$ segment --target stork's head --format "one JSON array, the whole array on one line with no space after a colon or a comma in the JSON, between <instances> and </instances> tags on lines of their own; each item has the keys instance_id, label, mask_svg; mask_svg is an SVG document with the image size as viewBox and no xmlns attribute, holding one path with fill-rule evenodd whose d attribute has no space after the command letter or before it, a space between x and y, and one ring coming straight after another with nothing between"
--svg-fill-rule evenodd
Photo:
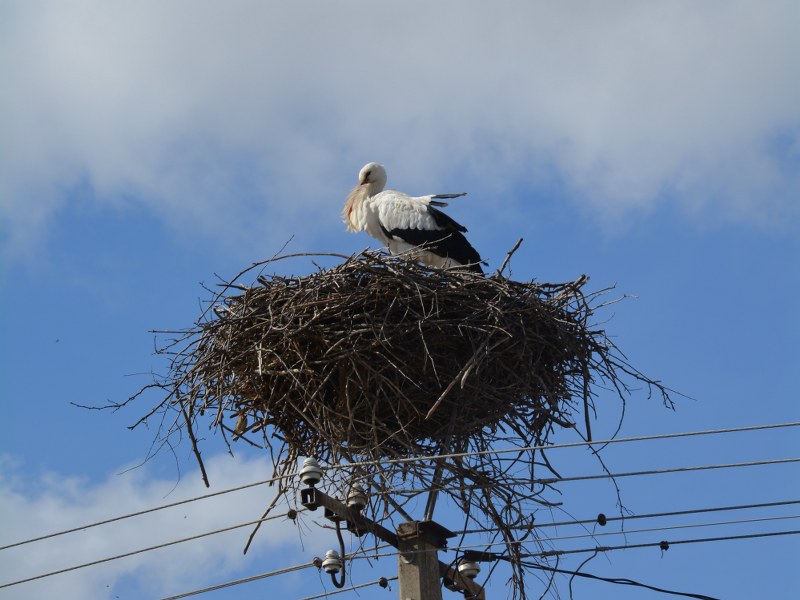
<instances>
[{"instance_id":1,"label":"stork's head","mask_svg":"<svg viewBox=\"0 0 800 600\"><path fill-rule=\"evenodd\" d=\"M387 178L386 171L383 165L374 162L370 162L363 167L359 173L359 185L367 187L367 195L371 196L381 192L386 184Z\"/></svg>"},{"instance_id":2,"label":"stork's head","mask_svg":"<svg viewBox=\"0 0 800 600\"><path fill-rule=\"evenodd\" d=\"M387 181L385 168L379 164L372 162L366 165L360 170L358 185L351 191L346 200L342 215L342 219L347 225L348 230L354 232L363 230L365 225L361 211L362 203L372 196L382 191Z\"/></svg>"}]
</instances>

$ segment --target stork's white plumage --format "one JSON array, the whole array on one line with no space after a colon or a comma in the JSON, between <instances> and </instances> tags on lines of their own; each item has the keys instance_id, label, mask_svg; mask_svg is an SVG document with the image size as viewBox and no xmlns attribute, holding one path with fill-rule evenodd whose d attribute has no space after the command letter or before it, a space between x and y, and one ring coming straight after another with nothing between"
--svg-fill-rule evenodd
<instances>
[{"instance_id":1,"label":"stork's white plumage","mask_svg":"<svg viewBox=\"0 0 800 600\"><path fill-rule=\"evenodd\" d=\"M462 196L466 193L429 195L414 197L398 191L384 189L387 179L385 168L378 163L367 163L359 173L358 184L347 197L342 215L349 231L364 231L385 245L394 255L414 249L414 257L424 263L438 267L464 266L473 271L482 273L480 256L462 234L468 230L438 209L447 205L443 200Z\"/></svg>"}]
</instances>

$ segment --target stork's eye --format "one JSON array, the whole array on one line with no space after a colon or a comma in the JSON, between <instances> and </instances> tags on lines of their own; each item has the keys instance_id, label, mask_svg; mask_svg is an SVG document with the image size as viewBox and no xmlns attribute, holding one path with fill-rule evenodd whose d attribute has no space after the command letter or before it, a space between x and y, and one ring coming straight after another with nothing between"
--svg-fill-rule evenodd
<instances>
[{"instance_id":1,"label":"stork's eye","mask_svg":"<svg viewBox=\"0 0 800 600\"><path fill-rule=\"evenodd\" d=\"M371 174L371 170L368 170L365 174L365 181L370 179Z\"/></svg>"}]
</instances>

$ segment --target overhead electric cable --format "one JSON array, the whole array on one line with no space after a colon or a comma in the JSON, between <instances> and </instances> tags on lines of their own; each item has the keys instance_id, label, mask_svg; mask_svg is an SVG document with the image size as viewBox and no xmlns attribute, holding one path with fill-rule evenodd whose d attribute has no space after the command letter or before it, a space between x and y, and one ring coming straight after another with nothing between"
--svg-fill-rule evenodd
<instances>
[{"instance_id":1,"label":"overhead electric cable","mask_svg":"<svg viewBox=\"0 0 800 600\"><path fill-rule=\"evenodd\" d=\"M800 426L800 421L710 430L661 434L604 440L571 442L567 443L492 450L420 456L382 461L367 461L325 466L324 470L340 470L349 468L391 463L405 463L447 458L456 458L492 454L498 455L510 453L601 445L616 443L645 441L752 431L774 429ZM0 550L7 549L68 534L138 516L258 486L296 477L299 472L293 472L282 475L198 496L175 502L169 503L56 532L1 546Z\"/></svg>"},{"instance_id":2,"label":"overhead electric cable","mask_svg":"<svg viewBox=\"0 0 800 600\"><path fill-rule=\"evenodd\" d=\"M800 514L718 522L659 527L636 530L613 532L600 532L593 534L586 534L571 536L562 536L547 538L532 538L519 542L521 545L540 542L558 541L605 535L629 534L679 529L749 523L800 518ZM163 600L172 600L249 582L266 577L288 572L286 569L233 581L171 597ZM714 538L706 538L668 542L668 544L678 544L711 541L718 541L797 533L800 531L751 534L740 536L722 536ZM598 551L657 546L665 542L617 546L598 547ZM476 548L483 548L500 545L506 545L506 542L495 542L488 544L479 544L461 545L449 548L447 550L462 550ZM348 559L361 558L377 558L397 555L397 552L371 554L367 556L357 556L367 553L363 550L349 555ZM537 554L537 556L547 556L590 551L583 550L549 551ZM369 583L361 584L340 590L327 593L328 595L378 584L381 580ZM367 549L369 553L389 546L384 544L378 547ZM303 599L310 600L323 597L327 594L324 594ZM526 554L522 557L531 557L535 555ZM385 579L391 581L397 578ZM297 569L293 566L290 570Z\"/></svg>"},{"instance_id":3,"label":"overhead electric cable","mask_svg":"<svg viewBox=\"0 0 800 600\"><path fill-rule=\"evenodd\" d=\"M2 546L0 546L0 550L4 550L19 546L76 532L151 513L201 500L266 484L272 483L287 476L279 476L210 493L174 502L161 505L87 524L17 542Z\"/></svg>"},{"instance_id":4,"label":"overhead electric cable","mask_svg":"<svg viewBox=\"0 0 800 600\"><path fill-rule=\"evenodd\" d=\"M176 600L213 591L247 583L312 567L320 568L321 564L321 560L315 557L314 561L252 576L231 581L163 598L160 600ZM359 558L359 555L364 553L363 549L347 555L346 560L351 560L355 558Z\"/></svg>"},{"instance_id":5,"label":"overhead electric cable","mask_svg":"<svg viewBox=\"0 0 800 600\"><path fill-rule=\"evenodd\" d=\"M601 440L571 442L558 444L508 448L421 456L417 457L399 458L380 461L376 460L333 465L326 467L333 470L382 464L399 464L447 458L458 458L491 454L495 455L530 451L605 445L629 442L647 441L707 435L742 432L800 426L800 421L783 423L697 431L683 432Z\"/></svg>"},{"instance_id":6,"label":"overhead electric cable","mask_svg":"<svg viewBox=\"0 0 800 600\"><path fill-rule=\"evenodd\" d=\"M227 582L208 587L163 598L162 600L176 600L204 593L255 581L304 569L315 566L312 562L302 564L256 575Z\"/></svg>"},{"instance_id":7,"label":"overhead electric cable","mask_svg":"<svg viewBox=\"0 0 800 600\"><path fill-rule=\"evenodd\" d=\"M382 587L387 587L388 582L394 581L398 579L398 576L393 576L395 577L383 578L370 582L356 585L341 589L303 598L302 600L316 600L320 598L325 598L329 596L376 585L380 585Z\"/></svg>"},{"instance_id":8,"label":"overhead electric cable","mask_svg":"<svg viewBox=\"0 0 800 600\"><path fill-rule=\"evenodd\" d=\"M533 543L548 542L616 535L624 535L673 530L688 529L729 525L787 520L800 518L800 514L794 515L776 516L737 520L675 525L628 530L610 531L601 531L564 536L528 538L518 541L499 541L488 543L478 543L470 545L459 545L458 549L475 548L481 548L504 545L521 545ZM499 529L485 529L483 533L498 533Z\"/></svg>"},{"instance_id":9,"label":"overhead electric cable","mask_svg":"<svg viewBox=\"0 0 800 600\"><path fill-rule=\"evenodd\" d=\"M782 506L800 504L800 499L774 502L740 505L713 507L656 513L615 517L605 517L606 522L622 521L687 515L711 512L729 511ZM590 519L535 524L535 528L540 529L545 528L578 525L597 523L597 517ZM475 528L456 531L452 532L458 535L464 535L496 531L495 529L483 528ZM510 529L529 529L529 527L522 525Z\"/></svg>"},{"instance_id":10,"label":"overhead electric cable","mask_svg":"<svg viewBox=\"0 0 800 600\"><path fill-rule=\"evenodd\" d=\"M583 572L567 570L534 563L522 562L523 566L530 568L556 573L565 574L621 585L626 585L636 587L640 587L666 594L694 598L700 600L721 600L717 598L701 594L671 590L654 586L630 579L626 578L609 578ZM507 560L509 560L505 557L498 557Z\"/></svg>"},{"instance_id":11,"label":"overhead electric cable","mask_svg":"<svg viewBox=\"0 0 800 600\"><path fill-rule=\"evenodd\" d=\"M694 466L626 472L615 474L600 474L558 478L545 478L534 481L545 484L608 478L614 478L649 475L656 475L672 473L735 468L795 463L800 461L800 457L791 457L793 458L771 459L767 460Z\"/></svg>"},{"instance_id":12,"label":"overhead electric cable","mask_svg":"<svg viewBox=\"0 0 800 600\"><path fill-rule=\"evenodd\" d=\"M650 475L657 475L682 472L690 472L719 469L795 463L800 462L800 456L791 458L773 459L768 460L681 467L617 473L607 473L557 478L525 479L510 479L509 482L523 485L537 484L548 485L556 483L603 479L612 479L626 477ZM418 494L428 492L432 490L441 491L461 491L485 488L493 486L492 482L463 486L439 486L424 488L392 488L375 492L375 495L400 494Z\"/></svg>"},{"instance_id":13,"label":"overhead electric cable","mask_svg":"<svg viewBox=\"0 0 800 600\"><path fill-rule=\"evenodd\" d=\"M568 536L562 536L546 538L541 538L532 541L553 541L573 539L614 535L623 535L662 531L688 529L729 525L735 525L751 523L798 519L800 515L787 515L785 516L776 516L737 520L710 522L706 523L686 524L628 530L612 531L601 531L585 534L579 534Z\"/></svg>"},{"instance_id":14,"label":"overhead electric cable","mask_svg":"<svg viewBox=\"0 0 800 600\"><path fill-rule=\"evenodd\" d=\"M670 541L664 540L653 542L612 546L598 546L591 548L560 550L551 550L534 553L518 554L517 558L545 558L573 554L601 552L652 547L659 547L665 550L674 545L728 541L737 541L751 539L783 536L800 534L800 530L755 533L736 535ZM499 545L505 545L505 542L495 542L486 544L473 544L448 547L446 550L470 550L474 548L484 548ZM401 553L396 551L393 552L377 553L370 556L374 559L397 556ZM523 545L535 542L535 538L518 542ZM412 550L403 552L403 554L412 554L419 551ZM493 553L483 553L488 556ZM502 554L494 557L501 558Z\"/></svg>"},{"instance_id":15,"label":"overhead electric cable","mask_svg":"<svg viewBox=\"0 0 800 600\"><path fill-rule=\"evenodd\" d=\"M716 537L669 541L663 540L659 542L621 545L617 546L598 546L594 548L569 550L556 550L548 551L526 555L521 555L522 558L544 557L593 552L605 552L619 550L634 549L652 547L659 547L665 550L674 545L728 541L735 541L749 539L794 535L800 534L800 530L769 532L727 536L720 536Z\"/></svg>"},{"instance_id":16,"label":"overhead electric cable","mask_svg":"<svg viewBox=\"0 0 800 600\"><path fill-rule=\"evenodd\" d=\"M3 584L0 584L0 589L9 587L45 578L120 559L171 546L234 530L245 527L254 525L278 518L287 517L284 513L263 518L203 533L124 553L92 561L46 573ZM292 511L296 514L301 511Z\"/></svg>"},{"instance_id":17,"label":"overhead electric cable","mask_svg":"<svg viewBox=\"0 0 800 600\"><path fill-rule=\"evenodd\" d=\"M612 546L597 546L593 548L566 550L553 550L535 553L520 554L517 558L544 558L569 554L607 552L617 550L659 547L665 550L674 545L740 540L800 534L800 530L792 530L738 535L668 541ZM161 600L175 600L250 582L315 566L314 563L308 563L235 580L164 598ZM400 552L389 552L370 555L374 558L397 556ZM448 548L448 550L460 550L475 547L466 545ZM494 558L508 560L504 555L498 555ZM361 584L350 589L374 584L376 582L369 584ZM477 547L488 547L485 543ZM527 544L536 540L527 540ZM323 595L311 598L325 597ZM346 588L339 591L348 591Z\"/></svg>"}]
</instances>

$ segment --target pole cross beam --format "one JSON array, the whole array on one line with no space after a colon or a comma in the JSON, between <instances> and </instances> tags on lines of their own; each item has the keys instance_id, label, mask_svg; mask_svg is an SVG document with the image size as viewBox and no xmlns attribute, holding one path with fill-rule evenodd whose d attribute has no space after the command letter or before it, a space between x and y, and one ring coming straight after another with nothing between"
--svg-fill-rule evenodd
<instances>
[{"instance_id":1,"label":"pole cross beam","mask_svg":"<svg viewBox=\"0 0 800 600\"><path fill-rule=\"evenodd\" d=\"M321 506L334 517L346 521L348 529L359 535L368 532L399 550L409 550L408 542L418 541L431 547L431 551L446 547L446 540L450 532L439 524L429 521L402 523L398 529L398 535L379 524L365 517L358 511L350 508L340 501L313 487L301 489L301 504L312 512ZM463 593L468 600L485 600L484 588L472 580L461 575L457 569L437 559L438 569L436 586L438 590L438 577L443 578L445 586L449 590ZM430 600L427 598L420 598L417 600ZM400 561L404 560L401 554Z\"/></svg>"},{"instance_id":2,"label":"pole cross beam","mask_svg":"<svg viewBox=\"0 0 800 600\"><path fill-rule=\"evenodd\" d=\"M347 527L358 534L364 531L370 532L380 539L396 548L398 547L398 540L396 534L376 523L362 516L359 511L350 508L340 501L315 488L301 489L301 504L308 509L313 511L321 506L347 522Z\"/></svg>"}]
</instances>

